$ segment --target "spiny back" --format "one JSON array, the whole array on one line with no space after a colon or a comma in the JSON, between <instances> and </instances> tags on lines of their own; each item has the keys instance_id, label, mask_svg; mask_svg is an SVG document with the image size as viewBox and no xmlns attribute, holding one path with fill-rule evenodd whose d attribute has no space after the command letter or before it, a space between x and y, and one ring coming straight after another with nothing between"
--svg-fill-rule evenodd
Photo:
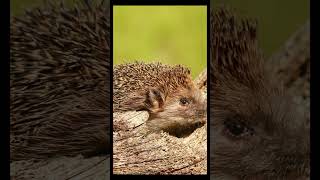
<instances>
[{"instance_id":1,"label":"spiny back","mask_svg":"<svg viewBox=\"0 0 320 180\"><path fill-rule=\"evenodd\" d=\"M11 66L11 76L13 80L24 77L31 82L46 78L50 75L54 79L51 74L59 74L61 78L65 72L65 77L80 77L84 79L98 78L105 77L108 73L108 69L110 54L110 32L109 11L104 4L98 5L92 4L88 7L83 4L78 4L72 8L67 8L62 5L60 6L49 4L43 8L39 8L28 11L21 17L13 17L10 24Z\"/></svg>"},{"instance_id":2,"label":"spiny back","mask_svg":"<svg viewBox=\"0 0 320 180\"><path fill-rule=\"evenodd\" d=\"M262 73L261 56L257 44L257 25L256 21L251 19L238 17L231 9L224 7L214 8L211 12L211 32L210 36L211 46L210 54L211 62L211 73L214 78L212 79L214 84L223 81L236 81L242 84L253 88L257 87L259 82L262 77Z\"/></svg>"},{"instance_id":3,"label":"spiny back","mask_svg":"<svg viewBox=\"0 0 320 180\"><path fill-rule=\"evenodd\" d=\"M154 88L160 88L164 90L166 94L171 94L175 91L180 88L190 88L194 87L191 76L189 69L180 65L171 66L159 63L150 63L136 62L132 63L117 65L115 66L113 72L113 95L114 111L120 108L121 104L125 99L129 95L135 92L147 90L149 87Z\"/></svg>"},{"instance_id":4,"label":"spiny back","mask_svg":"<svg viewBox=\"0 0 320 180\"><path fill-rule=\"evenodd\" d=\"M90 6L79 4L72 8L48 4L46 7L29 10L22 17L12 17L10 25L10 70L11 92L11 111L13 115L11 121L13 128L21 122L31 122L35 120L42 120L45 116L63 109L58 106L66 103L75 97L80 97L93 91L106 91L108 82L110 53L110 25L108 16L109 12L105 4L90 4Z\"/></svg>"},{"instance_id":5,"label":"spiny back","mask_svg":"<svg viewBox=\"0 0 320 180\"><path fill-rule=\"evenodd\" d=\"M25 155L22 150L32 153L36 156L40 153L45 156L53 153L48 152L54 150L63 154L77 153L71 148L79 148L83 151L88 142L88 134L94 135L97 130L93 128L90 134L86 128L99 124L106 133L107 128L108 108L109 103L105 102L109 96L110 39L109 8L102 2L84 1L68 8L62 4L48 4L42 8L35 8L25 12L22 16L12 18L10 26L10 123L12 160L18 157L27 158L32 155ZM53 140L58 140L59 148L53 148L48 145L55 146ZM69 143L77 144L76 146L66 147ZM75 130L79 136L73 136ZM58 132L65 135L56 136ZM48 139L44 142L41 138ZM101 102L94 99L101 99ZM90 103L86 102L90 98ZM79 134L87 137L83 138Z\"/></svg>"}]
</instances>

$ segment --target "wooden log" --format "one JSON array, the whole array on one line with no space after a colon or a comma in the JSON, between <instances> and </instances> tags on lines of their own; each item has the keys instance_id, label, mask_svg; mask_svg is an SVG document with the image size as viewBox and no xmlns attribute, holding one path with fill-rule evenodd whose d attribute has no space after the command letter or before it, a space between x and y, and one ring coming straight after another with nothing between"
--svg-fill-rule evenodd
<instances>
[{"instance_id":1,"label":"wooden log","mask_svg":"<svg viewBox=\"0 0 320 180\"><path fill-rule=\"evenodd\" d=\"M281 48L268 59L269 66L271 71L275 72L284 83L286 88L297 88L300 90L303 86L300 88L295 85L295 82L303 78L305 83L309 85L310 75L310 22L308 21L293 34ZM300 92L300 94L307 96L306 92ZM295 95L299 95L298 91L297 94Z\"/></svg>"},{"instance_id":2,"label":"wooden log","mask_svg":"<svg viewBox=\"0 0 320 180\"><path fill-rule=\"evenodd\" d=\"M288 39L284 45L267 60L269 70L274 72L277 75L274 77L284 82L286 90L294 96L294 101L299 104L301 104L305 112L309 113L310 103L310 24L309 20L301 27Z\"/></svg>"}]
</instances>

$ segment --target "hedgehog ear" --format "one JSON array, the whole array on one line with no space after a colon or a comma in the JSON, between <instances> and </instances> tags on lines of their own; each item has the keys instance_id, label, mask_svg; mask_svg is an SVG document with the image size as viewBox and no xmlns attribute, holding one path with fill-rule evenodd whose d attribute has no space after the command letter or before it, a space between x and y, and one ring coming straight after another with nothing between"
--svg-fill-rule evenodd
<instances>
[{"instance_id":1,"label":"hedgehog ear","mask_svg":"<svg viewBox=\"0 0 320 180\"><path fill-rule=\"evenodd\" d=\"M165 94L163 90L160 89L162 88L151 88L147 91L145 105L147 109L153 113L155 113L161 111L163 107L165 100Z\"/></svg>"}]
</instances>

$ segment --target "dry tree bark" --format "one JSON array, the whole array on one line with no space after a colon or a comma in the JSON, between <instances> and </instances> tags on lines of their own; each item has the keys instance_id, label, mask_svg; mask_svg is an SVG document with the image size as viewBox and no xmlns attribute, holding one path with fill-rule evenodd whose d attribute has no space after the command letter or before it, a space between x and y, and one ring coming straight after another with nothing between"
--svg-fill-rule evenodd
<instances>
[{"instance_id":1,"label":"dry tree bark","mask_svg":"<svg viewBox=\"0 0 320 180\"><path fill-rule=\"evenodd\" d=\"M196 78L194 81L197 86L201 89L206 90L207 86L207 68L205 68Z\"/></svg>"},{"instance_id":2,"label":"dry tree bark","mask_svg":"<svg viewBox=\"0 0 320 180\"><path fill-rule=\"evenodd\" d=\"M271 71L275 72L277 76L284 84L289 93L291 93L294 95L296 103L301 104L305 112L309 113L310 101L310 21L308 20L305 24L296 31L286 42L283 47L281 47L279 51L273 54L268 60L268 64Z\"/></svg>"}]
</instances>

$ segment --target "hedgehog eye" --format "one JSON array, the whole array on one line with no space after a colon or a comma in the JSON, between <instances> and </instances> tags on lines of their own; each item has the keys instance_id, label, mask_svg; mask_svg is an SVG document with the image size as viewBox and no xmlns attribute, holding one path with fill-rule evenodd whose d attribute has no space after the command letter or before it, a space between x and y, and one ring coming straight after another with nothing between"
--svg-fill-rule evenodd
<instances>
[{"instance_id":1,"label":"hedgehog eye","mask_svg":"<svg viewBox=\"0 0 320 180\"><path fill-rule=\"evenodd\" d=\"M247 135L253 135L253 129L251 128L246 124L242 121L238 119L227 119L224 123L225 128L228 134L232 136L233 137L243 137Z\"/></svg>"},{"instance_id":2,"label":"hedgehog eye","mask_svg":"<svg viewBox=\"0 0 320 180\"><path fill-rule=\"evenodd\" d=\"M188 99L184 97L180 99L180 104L184 106L188 105L190 103Z\"/></svg>"}]
</instances>

